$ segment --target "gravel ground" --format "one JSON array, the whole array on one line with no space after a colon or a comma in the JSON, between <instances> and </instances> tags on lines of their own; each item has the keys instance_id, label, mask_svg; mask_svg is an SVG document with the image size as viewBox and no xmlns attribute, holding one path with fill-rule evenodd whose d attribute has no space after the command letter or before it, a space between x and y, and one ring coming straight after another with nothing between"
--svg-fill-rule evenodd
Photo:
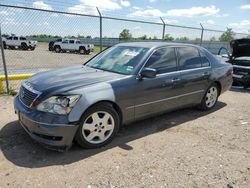
<instances>
[{"instance_id":1,"label":"gravel ground","mask_svg":"<svg viewBox=\"0 0 250 188\"><path fill-rule=\"evenodd\" d=\"M99 149L85 150L75 145L68 151L63 153L48 150L31 140L20 126L14 113L12 103L14 97L0 96L0 143L1 147L0 160L0 187L85 187L89 188L98 187L191 187L243 187L247 188L250 184L250 91L244 91L237 88L222 94L216 107L211 112L203 112L193 109L186 109L174 112L128 125L123 128L113 142L107 146Z\"/></svg>"},{"instance_id":2,"label":"gravel ground","mask_svg":"<svg viewBox=\"0 0 250 188\"><path fill-rule=\"evenodd\" d=\"M12 50L5 50L5 54L6 62L9 73L13 74L14 73L24 73L37 72L43 70L54 68L69 66L74 65L82 64L95 55L95 53L94 52L89 55L83 55L75 53L58 53L52 52L48 50L48 45L45 43L40 43L34 51ZM3 71L2 62L0 65L0 72L2 72Z\"/></svg>"}]
</instances>

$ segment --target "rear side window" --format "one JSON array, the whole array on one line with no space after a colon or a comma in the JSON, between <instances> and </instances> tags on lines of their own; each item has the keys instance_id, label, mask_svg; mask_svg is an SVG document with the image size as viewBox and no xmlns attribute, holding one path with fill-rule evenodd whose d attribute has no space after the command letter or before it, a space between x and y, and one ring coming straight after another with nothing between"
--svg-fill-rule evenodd
<instances>
[{"instance_id":1,"label":"rear side window","mask_svg":"<svg viewBox=\"0 0 250 188\"><path fill-rule=\"evenodd\" d=\"M201 60L198 49L197 49L193 47L179 47L178 50L178 54L180 70L184 70L198 68L202 67Z\"/></svg>"},{"instance_id":2,"label":"rear side window","mask_svg":"<svg viewBox=\"0 0 250 188\"><path fill-rule=\"evenodd\" d=\"M18 40L18 37L14 37L14 40Z\"/></svg>"},{"instance_id":3,"label":"rear side window","mask_svg":"<svg viewBox=\"0 0 250 188\"><path fill-rule=\"evenodd\" d=\"M202 64L202 67L209 67L210 66L210 62L208 58L206 56L203 50L200 51L200 52Z\"/></svg>"},{"instance_id":4,"label":"rear side window","mask_svg":"<svg viewBox=\"0 0 250 188\"><path fill-rule=\"evenodd\" d=\"M74 40L70 40L69 42L70 44L74 44Z\"/></svg>"},{"instance_id":5,"label":"rear side window","mask_svg":"<svg viewBox=\"0 0 250 188\"><path fill-rule=\"evenodd\" d=\"M177 70L177 64L175 52L175 49L171 47L167 47L169 48L162 48L155 51L150 57L147 62L145 67L156 69L158 74L172 72Z\"/></svg>"}]
</instances>

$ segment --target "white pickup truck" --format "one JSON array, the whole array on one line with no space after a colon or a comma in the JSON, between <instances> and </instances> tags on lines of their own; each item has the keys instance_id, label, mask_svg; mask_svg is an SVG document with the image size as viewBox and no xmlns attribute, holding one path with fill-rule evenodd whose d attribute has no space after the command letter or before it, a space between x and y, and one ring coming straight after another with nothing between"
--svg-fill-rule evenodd
<instances>
[{"instance_id":1,"label":"white pickup truck","mask_svg":"<svg viewBox=\"0 0 250 188\"><path fill-rule=\"evenodd\" d=\"M54 51L58 53L63 52L70 51L79 52L81 54L88 54L95 49L93 44L85 44L80 42L80 40L72 39L64 39L60 42L55 42L53 47Z\"/></svg>"},{"instance_id":2,"label":"white pickup truck","mask_svg":"<svg viewBox=\"0 0 250 188\"><path fill-rule=\"evenodd\" d=\"M24 50L34 50L37 45L37 41L28 40L24 37L10 36L12 37L4 38L3 39L3 45L5 49L9 48L10 49L16 49L16 48Z\"/></svg>"}]
</instances>

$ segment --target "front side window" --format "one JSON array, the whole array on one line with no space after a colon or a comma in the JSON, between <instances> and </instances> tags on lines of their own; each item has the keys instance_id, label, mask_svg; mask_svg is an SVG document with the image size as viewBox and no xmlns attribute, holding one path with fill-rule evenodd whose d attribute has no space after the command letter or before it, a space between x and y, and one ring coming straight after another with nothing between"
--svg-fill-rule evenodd
<instances>
[{"instance_id":1,"label":"front side window","mask_svg":"<svg viewBox=\"0 0 250 188\"><path fill-rule=\"evenodd\" d=\"M111 48L97 56L88 62L86 65L87 66L94 68L112 72L128 75L134 73L135 69L139 64L139 63L142 59L149 49L147 48L140 47L122 46L119 46Z\"/></svg>"},{"instance_id":2,"label":"front side window","mask_svg":"<svg viewBox=\"0 0 250 188\"><path fill-rule=\"evenodd\" d=\"M68 40L65 40L61 43L67 44L68 42Z\"/></svg>"},{"instance_id":3,"label":"front side window","mask_svg":"<svg viewBox=\"0 0 250 188\"><path fill-rule=\"evenodd\" d=\"M24 37L20 37L20 40L26 40L26 38Z\"/></svg>"},{"instance_id":4,"label":"front side window","mask_svg":"<svg viewBox=\"0 0 250 188\"><path fill-rule=\"evenodd\" d=\"M162 48L155 51L150 57L147 62L145 67L152 68L157 70L157 74L172 72L177 70L177 64L175 52L175 49L171 47L167 47L169 48Z\"/></svg>"},{"instance_id":5,"label":"front side window","mask_svg":"<svg viewBox=\"0 0 250 188\"><path fill-rule=\"evenodd\" d=\"M14 40L18 40L18 37L14 37Z\"/></svg>"},{"instance_id":6,"label":"front side window","mask_svg":"<svg viewBox=\"0 0 250 188\"><path fill-rule=\"evenodd\" d=\"M74 40L70 40L69 42L70 44L74 44Z\"/></svg>"},{"instance_id":7,"label":"front side window","mask_svg":"<svg viewBox=\"0 0 250 188\"><path fill-rule=\"evenodd\" d=\"M185 70L190 69L199 68L203 65L201 65L201 60L198 49L197 49L193 47L179 47L178 50L179 65L181 70Z\"/></svg>"}]
</instances>

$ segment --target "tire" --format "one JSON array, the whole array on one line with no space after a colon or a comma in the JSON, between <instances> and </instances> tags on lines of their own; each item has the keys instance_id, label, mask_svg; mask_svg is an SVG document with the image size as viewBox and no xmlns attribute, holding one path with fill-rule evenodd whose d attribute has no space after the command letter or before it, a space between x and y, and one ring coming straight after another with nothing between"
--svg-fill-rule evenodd
<instances>
[{"instance_id":1,"label":"tire","mask_svg":"<svg viewBox=\"0 0 250 188\"><path fill-rule=\"evenodd\" d=\"M85 47L80 47L79 49L79 53L82 54L86 54L86 50Z\"/></svg>"},{"instance_id":2,"label":"tire","mask_svg":"<svg viewBox=\"0 0 250 188\"><path fill-rule=\"evenodd\" d=\"M6 42L3 42L3 48L6 49L7 49L7 47Z\"/></svg>"},{"instance_id":3,"label":"tire","mask_svg":"<svg viewBox=\"0 0 250 188\"><path fill-rule=\"evenodd\" d=\"M30 47L29 49L32 51L36 50L35 49L35 47Z\"/></svg>"},{"instance_id":4,"label":"tire","mask_svg":"<svg viewBox=\"0 0 250 188\"><path fill-rule=\"evenodd\" d=\"M86 50L85 54L89 55L90 54L90 50Z\"/></svg>"},{"instance_id":5,"label":"tire","mask_svg":"<svg viewBox=\"0 0 250 188\"><path fill-rule=\"evenodd\" d=\"M113 140L117 133L119 129L120 125L120 119L118 114L111 104L107 103L101 103L89 108L83 115L80 122L80 125L76 134L75 139L76 141L81 147L90 149L97 148L98 148L105 145L109 143Z\"/></svg>"},{"instance_id":6,"label":"tire","mask_svg":"<svg viewBox=\"0 0 250 188\"><path fill-rule=\"evenodd\" d=\"M56 53L60 53L61 51L61 47L59 46L55 46L55 51Z\"/></svg>"},{"instance_id":7,"label":"tire","mask_svg":"<svg viewBox=\"0 0 250 188\"><path fill-rule=\"evenodd\" d=\"M21 49L24 50L28 50L28 47L26 43L22 43L21 45Z\"/></svg>"},{"instance_id":8,"label":"tire","mask_svg":"<svg viewBox=\"0 0 250 188\"><path fill-rule=\"evenodd\" d=\"M220 92L219 89L218 85L215 83L213 83L207 90L199 106L199 109L205 111L207 111L213 108L216 104L218 99L219 93Z\"/></svg>"},{"instance_id":9,"label":"tire","mask_svg":"<svg viewBox=\"0 0 250 188\"><path fill-rule=\"evenodd\" d=\"M248 89L248 85L244 84L243 87L244 89Z\"/></svg>"}]
</instances>

